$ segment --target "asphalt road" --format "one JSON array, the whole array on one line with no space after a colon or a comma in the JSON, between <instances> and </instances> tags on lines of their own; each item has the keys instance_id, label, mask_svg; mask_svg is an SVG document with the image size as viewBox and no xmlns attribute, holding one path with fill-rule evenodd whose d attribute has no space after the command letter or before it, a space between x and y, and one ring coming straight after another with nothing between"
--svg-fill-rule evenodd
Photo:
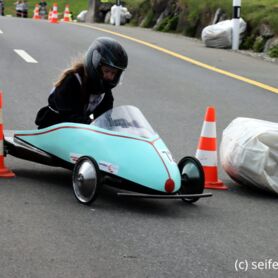
<instances>
[{"instance_id":1,"label":"asphalt road","mask_svg":"<svg viewBox=\"0 0 278 278\"><path fill-rule=\"evenodd\" d=\"M0 242L0 277L186 277L276 277L278 273L266 264L271 260L277 262L277 196L235 184L224 172L219 164L219 176L230 189L226 191L213 191L214 196L191 205L175 200L137 200L116 198L114 189L104 189L98 200L90 207L80 205L74 198L71 187L71 173L66 170L49 167L8 157L4 163L16 173L16 179L0 179L0 221L1 225ZM118 39L128 51L130 63L122 85L114 90L116 105L131 104L138 107L165 141L176 160L186 155L194 155L199 137L206 107L214 104L217 114L217 133L220 142L223 129L235 118L241 116L278 121L277 94L256 86L198 66L128 39L84 26L68 24L51 24L45 21L0 17L0 88L4 93L4 105L3 112L5 129L35 129L34 118L39 108L45 104L53 83L61 71L70 64L72 58L82 54L96 37L109 35ZM93 25L98 28L104 28L125 34L221 69L273 87L278 88L278 65L225 50L206 49L199 41L175 35L159 33L137 28ZM23 49L39 63L26 63L13 49ZM236 272L235 261L244 263L238 266L248 266L248 270ZM260 262L265 270L254 270Z\"/></svg>"}]
</instances>

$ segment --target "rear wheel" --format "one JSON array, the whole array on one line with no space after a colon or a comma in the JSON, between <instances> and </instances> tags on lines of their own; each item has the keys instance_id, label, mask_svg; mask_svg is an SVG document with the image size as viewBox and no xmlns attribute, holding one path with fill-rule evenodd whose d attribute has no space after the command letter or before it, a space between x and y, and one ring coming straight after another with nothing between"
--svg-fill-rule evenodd
<instances>
[{"instance_id":1,"label":"rear wheel","mask_svg":"<svg viewBox=\"0 0 278 278\"><path fill-rule=\"evenodd\" d=\"M203 193L205 180L204 177L204 173L203 168L201 164L197 158L191 157L188 156L181 159L179 163L178 162L178 166L181 176L181 187L178 193L182 195L183 194L199 194ZM192 203L198 201L199 197L193 198L182 198L183 201Z\"/></svg>"},{"instance_id":2,"label":"rear wheel","mask_svg":"<svg viewBox=\"0 0 278 278\"><path fill-rule=\"evenodd\" d=\"M101 177L99 168L97 163L92 157L84 156L79 158L75 165L73 172L72 181L74 194L78 201L84 204L88 205L93 202L96 198L101 184Z\"/></svg>"}]
</instances>

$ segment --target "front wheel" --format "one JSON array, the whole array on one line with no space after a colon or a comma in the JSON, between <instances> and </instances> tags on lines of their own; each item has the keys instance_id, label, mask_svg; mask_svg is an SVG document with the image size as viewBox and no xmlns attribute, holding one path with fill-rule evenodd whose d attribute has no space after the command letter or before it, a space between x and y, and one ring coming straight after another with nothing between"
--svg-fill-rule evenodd
<instances>
[{"instance_id":1,"label":"front wheel","mask_svg":"<svg viewBox=\"0 0 278 278\"><path fill-rule=\"evenodd\" d=\"M96 199L99 189L101 185L101 177L99 168L97 163L92 157L84 156L79 158L74 167L73 172L72 181L74 194L78 201L84 204L88 205L92 203Z\"/></svg>"},{"instance_id":2,"label":"front wheel","mask_svg":"<svg viewBox=\"0 0 278 278\"><path fill-rule=\"evenodd\" d=\"M193 157L188 156L181 159L179 163L178 162L178 166L181 176L181 187L178 193L182 195L183 194L202 194L204 190L204 185L205 181L203 168L199 160ZM198 201L199 199L198 197L194 198L194 197L190 198L182 198L183 201L192 203Z\"/></svg>"}]
</instances>

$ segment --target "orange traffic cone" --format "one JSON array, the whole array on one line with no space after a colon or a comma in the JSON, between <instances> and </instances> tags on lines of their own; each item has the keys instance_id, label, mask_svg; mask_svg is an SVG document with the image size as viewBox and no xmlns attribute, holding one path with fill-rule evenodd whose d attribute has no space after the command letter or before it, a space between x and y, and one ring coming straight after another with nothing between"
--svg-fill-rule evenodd
<instances>
[{"instance_id":1,"label":"orange traffic cone","mask_svg":"<svg viewBox=\"0 0 278 278\"><path fill-rule=\"evenodd\" d=\"M52 11L50 10L48 14L48 21L51 21L52 17Z\"/></svg>"},{"instance_id":2,"label":"orange traffic cone","mask_svg":"<svg viewBox=\"0 0 278 278\"><path fill-rule=\"evenodd\" d=\"M15 177L15 174L7 168L5 167L4 160L4 145L3 140L4 142L3 126L2 109L2 91L0 91L0 177L6 178Z\"/></svg>"},{"instance_id":3,"label":"orange traffic cone","mask_svg":"<svg viewBox=\"0 0 278 278\"><path fill-rule=\"evenodd\" d=\"M197 150L196 154L196 158L200 161L203 167L205 175L205 188L209 189L213 189L226 190L227 188L222 181L218 179L217 161L217 150L216 127L216 115L214 107L208 107L206 113Z\"/></svg>"},{"instance_id":4,"label":"orange traffic cone","mask_svg":"<svg viewBox=\"0 0 278 278\"><path fill-rule=\"evenodd\" d=\"M50 21L50 23L58 23L58 4L56 3L53 4L52 15Z\"/></svg>"},{"instance_id":5,"label":"orange traffic cone","mask_svg":"<svg viewBox=\"0 0 278 278\"><path fill-rule=\"evenodd\" d=\"M34 12L33 19L38 20L40 19L39 10L39 4L36 4L35 7Z\"/></svg>"},{"instance_id":6,"label":"orange traffic cone","mask_svg":"<svg viewBox=\"0 0 278 278\"><path fill-rule=\"evenodd\" d=\"M70 13L69 9L69 5L67 4L65 7L64 16L63 20L64 22L68 22L71 21Z\"/></svg>"}]
</instances>

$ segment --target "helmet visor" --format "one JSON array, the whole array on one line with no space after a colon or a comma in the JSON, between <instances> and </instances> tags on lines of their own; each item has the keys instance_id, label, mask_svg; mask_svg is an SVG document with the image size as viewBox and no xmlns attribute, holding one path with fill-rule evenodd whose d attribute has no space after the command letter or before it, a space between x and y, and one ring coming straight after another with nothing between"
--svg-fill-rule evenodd
<instances>
[{"instance_id":1,"label":"helmet visor","mask_svg":"<svg viewBox=\"0 0 278 278\"><path fill-rule=\"evenodd\" d=\"M104 84L109 88L114 88L119 82L123 71L120 69L113 67L109 66L111 65L102 64L99 70Z\"/></svg>"}]
</instances>

